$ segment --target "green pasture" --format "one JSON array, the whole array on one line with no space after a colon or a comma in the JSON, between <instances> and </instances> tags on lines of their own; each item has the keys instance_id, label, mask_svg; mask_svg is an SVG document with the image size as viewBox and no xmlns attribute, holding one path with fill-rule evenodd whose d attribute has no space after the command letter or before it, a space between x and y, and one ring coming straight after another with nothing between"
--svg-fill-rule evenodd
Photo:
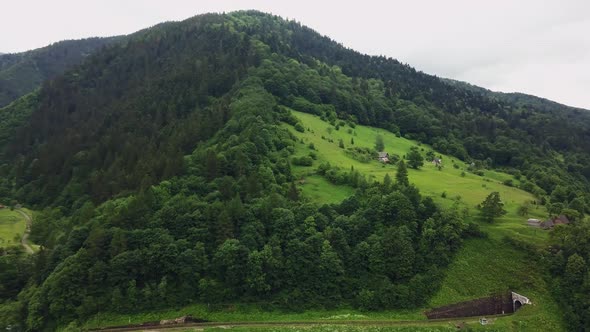
<instances>
[{"instance_id":1,"label":"green pasture","mask_svg":"<svg viewBox=\"0 0 590 332\"><path fill-rule=\"evenodd\" d=\"M24 219L21 214L16 211L13 211L7 208L2 208L4 209L0 209L0 247L6 247L11 246L20 245L20 239L24 233L26 228L26 223Z\"/></svg>"}]
</instances>

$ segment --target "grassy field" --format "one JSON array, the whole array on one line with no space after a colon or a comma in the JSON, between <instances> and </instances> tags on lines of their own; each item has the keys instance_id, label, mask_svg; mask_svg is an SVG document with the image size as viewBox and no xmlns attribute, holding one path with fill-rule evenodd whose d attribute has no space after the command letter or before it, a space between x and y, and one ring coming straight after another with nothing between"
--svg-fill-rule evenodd
<instances>
[{"instance_id":1,"label":"grassy field","mask_svg":"<svg viewBox=\"0 0 590 332\"><path fill-rule=\"evenodd\" d=\"M5 247L17 245L20 245L20 238L25 233L26 224L24 219L21 214L16 211L12 211L9 209L5 208L0 210L0 247Z\"/></svg>"}]
</instances>

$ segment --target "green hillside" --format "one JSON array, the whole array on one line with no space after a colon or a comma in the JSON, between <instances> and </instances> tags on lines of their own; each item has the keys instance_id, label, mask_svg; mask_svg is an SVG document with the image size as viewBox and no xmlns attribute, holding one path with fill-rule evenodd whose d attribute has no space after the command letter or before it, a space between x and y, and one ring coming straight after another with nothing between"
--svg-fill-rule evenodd
<instances>
[{"instance_id":1,"label":"green hillside","mask_svg":"<svg viewBox=\"0 0 590 332\"><path fill-rule=\"evenodd\" d=\"M525 225L528 217L545 218L547 213L544 207L534 208L528 216L522 216L517 213L518 207L535 199L531 194L514 187L505 186L502 182L511 179L515 183L519 182L509 174L488 170L481 176L468 172L469 165L455 158L436 152L437 157L442 157L444 167L439 171L435 165L427 162L418 170L409 169L409 178L425 195L430 195L439 203L447 206L453 204L459 195L461 204L470 210L471 219L477 220L478 211L475 207L492 191L499 191L508 213L493 224L478 222L488 237L483 239L473 239L466 241L450 266L441 288L431 300L429 306L434 307L486 296L490 293L509 289L529 296L536 305L518 312L512 317L500 318L496 323L509 329L520 327L542 330L558 330L562 328L559 308L550 296L548 288L543 278L543 271L538 266L538 261L505 240L506 238L515 239L539 247L546 245L548 238L548 232ZM375 136L383 136L386 151L391 154L406 155L412 146L418 146L420 150L429 151L430 147L395 135L385 130L358 125L353 128L346 126L337 129L314 115L292 111L306 129L303 133L292 130L299 140L296 156L306 155L311 151L308 144L313 143L317 159L312 167L296 167L295 172L302 180L302 192L313 200L328 203L336 202L353 189L343 186L334 185L313 171L321 162L329 162L347 169L351 167L381 183L386 173L394 177L396 166L384 165L376 160L364 163L354 159L344 151L354 139L354 146L372 148L375 144ZM340 138L344 142L345 149L338 147ZM316 190L321 185L321 196ZM440 197L445 191L447 198Z\"/></svg>"},{"instance_id":2,"label":"green hillside","mask_svg":"<svg viewBox=\"0 0 590 332\"><path fill-rule=\"evenodd\" d=\"M517 188L504 185L503 181L511 179L516 186L519 181L509 174L484 169L482 177L469 172L469 165L453 157L435 152L436 157L443 160L443 170L438 170L436 166L427 161L419 170L409 169L410 182L415 183L420 189L422 193L430 196L442 205L449 206L460 196L460 201L475 214L475 206L482 202L489 193L495 191L499 192L509 213L501 218L493 227L524 237L530 237L533 243L537 237L544 239L544 234L524 225L527 217L517 215L517 210L520 205L536 200L533 195ZM317 157L314 166L327 162L345 169L352 167L376 181L382 182L387 173L393 178L397 170L395 165L385 165L374 159L369 162L360 162L346 153L345 149L350 147L364 147L373 149L377 135L381 135L384 140L386 152L403 157L409 152L411 147L418 147L424 155L431 147L400 137L386 130L358 125L353 128L349 126L342 127L338 130L333 126L314 115L292 111L305 127L304 134L292 129L293 134L299 139L295 156L304 156L313 151L309 147L310 142L314 145ZM296 174L306 179L311 177L311 184L302 186L303 192L314 198L313 185L321 183L325 186L324 191L330 191L328 183L316 180L318 175L305 176L310 173L314 175L313 168L299 166L294 168ZM531 210L530 217L546 218L547 213L544 207L540 206ZM323 203L334 203L343 196L337 192L348 189L334 189L337 195L329 195ZM344 142L345 150L338 147L340 138ZM445 191L447 198L440 197ZM355 145L350 144L352 138Z\"/></svg>"}]
</instances>

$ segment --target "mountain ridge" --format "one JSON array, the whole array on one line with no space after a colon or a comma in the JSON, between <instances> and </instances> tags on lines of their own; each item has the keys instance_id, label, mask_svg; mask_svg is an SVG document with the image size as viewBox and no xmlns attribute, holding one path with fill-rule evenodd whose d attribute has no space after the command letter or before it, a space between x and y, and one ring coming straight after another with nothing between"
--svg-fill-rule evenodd
<instances>
[{"instance_id":1,"label":"mountain ridge","mask_svg":"<svg viewBox=\"0 0 590 332\"><path fill-rule=\"evenodd\" d=\"M557 102L540 96L517 92L507 92L495 91L469 83L469 82L446 78L442 78L440 79L452 85L457 85L469 89L483 93L483 94L492 96L505 101L510 102L519 106L531 106L554 110L565 109L576 111L590 111L586 108L567 105L563 103Z\"/></svg>"},{"instance_id":2,"label":"mountain ridge","mask_svg":"<svg viewBox=\"0 0 590 332\"><path fill-rule=\"evenodd\" d=\"M119 39L119 37L112 37L106 38L93 37L77 40L66 40L53 43L41 48L23 52L15 53L8 53L0 54L0 109L4 106L39 87L45 81L56 77L72 67L81 63L90 53Z\"/></svg>"}]
</instances>

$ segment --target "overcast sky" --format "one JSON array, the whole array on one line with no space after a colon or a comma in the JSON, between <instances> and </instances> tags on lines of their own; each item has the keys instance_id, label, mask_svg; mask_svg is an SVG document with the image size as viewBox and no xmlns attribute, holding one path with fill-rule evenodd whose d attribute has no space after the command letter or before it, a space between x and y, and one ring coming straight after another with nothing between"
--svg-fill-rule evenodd
<instances>
[{"instance_id":1,"label":"overcast sky","mask_svg":"<svg viewBox=\"0 0 590 332\"><path fill-rule=\"evenodd\" d=\"M165 21L180 20L202 13L252 9L274 13L290 19L294 19L343 44L364 53L390 56L430 74L461 80L497 91L530 93L566 104L590 109L590 1L499 0L489 1L464 0L398 1L334 1L306 0L290 1L268 0L163 0L102 0L98 1L66 0L21 0L3 2L0 17L0 53L17 52L40 47L59 40L125 34Z\"/></svg>"}]
</instances>

